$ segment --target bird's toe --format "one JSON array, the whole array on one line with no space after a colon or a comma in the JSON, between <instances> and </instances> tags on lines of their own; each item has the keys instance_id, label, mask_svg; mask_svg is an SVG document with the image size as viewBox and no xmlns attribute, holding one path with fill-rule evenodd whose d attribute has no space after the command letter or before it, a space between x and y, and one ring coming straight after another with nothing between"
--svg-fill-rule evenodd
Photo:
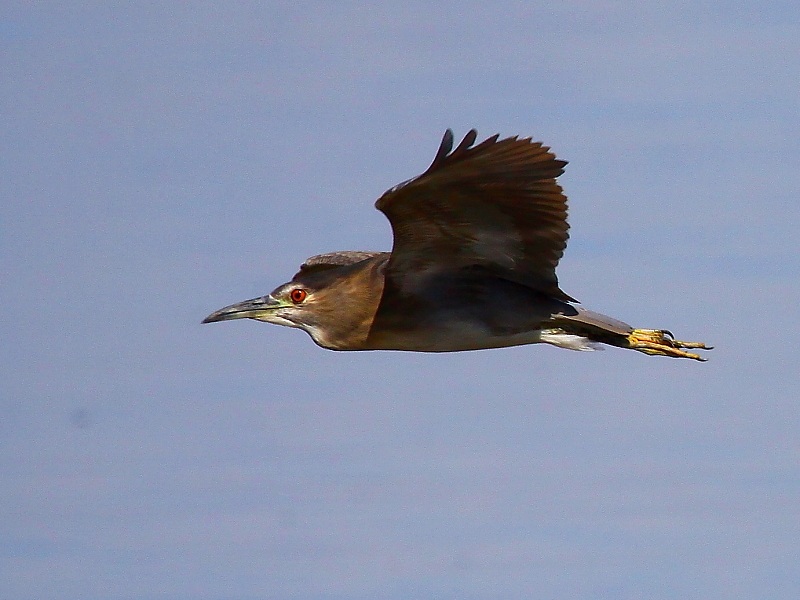
<instances>
[{"instance_id":1,"label":"bird's toe","mask_svg":"<svg viewBox=\"0 0 800 600\"><path fill-rule=\"evenodd\" d=\"M701 342L688 342L676 340L670 332L665 330L641 329L634 329L627 337L628 347L649 355L657 355L678 358L687 358L700 361L708 360L695 353L689 352L683 349L700 349L709 350L713 348Z\"/></svg>"}]
</instances>

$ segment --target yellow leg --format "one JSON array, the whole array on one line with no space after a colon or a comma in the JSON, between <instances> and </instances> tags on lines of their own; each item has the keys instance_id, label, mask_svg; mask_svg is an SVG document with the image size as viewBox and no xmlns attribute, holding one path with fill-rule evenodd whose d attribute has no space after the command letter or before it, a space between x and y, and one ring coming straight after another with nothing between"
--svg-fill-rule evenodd
<instances>
[{"instance_id":1,"label":"yellow leg","mask_svg":"<svg viewBox=\"0 0 800 600\"><path fill-rule=\"evenodd\" d=\"M683 348L702 349L710 350L712 347L700 342L687 342L676 340L668 330L635 329L627 336L628 347L649 355L656 355L680 358L688 358L700 361L708 360L696 354L684 351Z\"/></svg>"}]
</instances>

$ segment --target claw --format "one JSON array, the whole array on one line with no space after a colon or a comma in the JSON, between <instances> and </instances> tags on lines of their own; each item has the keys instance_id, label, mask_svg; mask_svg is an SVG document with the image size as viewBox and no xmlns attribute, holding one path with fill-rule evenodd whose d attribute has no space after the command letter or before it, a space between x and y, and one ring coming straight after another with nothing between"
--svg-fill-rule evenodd
<instances>
[{"instance_id":1,"label":"claw","mask_svg":"<svg viewBox=\"0 0 800 600\"><path fill-rule=\"evenodd\" d=\"M689 358L694 360L703 361L708 360L696 354L681 349L685 348L709 350L713 348L701 342L687 342L675 340L671 332L666 330L634 329L627 337L628 347L649 355L657 355L678 358Z\"/></svg>"}]
</instances>

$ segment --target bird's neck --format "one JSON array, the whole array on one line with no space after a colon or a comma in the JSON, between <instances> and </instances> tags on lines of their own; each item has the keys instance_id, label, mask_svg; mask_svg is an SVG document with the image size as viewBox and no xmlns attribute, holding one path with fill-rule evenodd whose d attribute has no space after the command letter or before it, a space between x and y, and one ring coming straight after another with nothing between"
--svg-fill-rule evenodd
<instances>
[{"instance_id":1,"label":"bird's neck","mask_svg":"<svg viewBox=\"0 0 800 600\"><path fill-rule=\"evenodd\" d=\"M322 347L334 350L359 350L368 349L367 340L383 293L384 281L384 269L388 259L388 253L353 265L348 265L345 269L352 270L340 283L330 290L332 296L336 298L333 309L326 320L325 326L315 330L308 330L315 342Z\"/></svg>"}]
</instances>

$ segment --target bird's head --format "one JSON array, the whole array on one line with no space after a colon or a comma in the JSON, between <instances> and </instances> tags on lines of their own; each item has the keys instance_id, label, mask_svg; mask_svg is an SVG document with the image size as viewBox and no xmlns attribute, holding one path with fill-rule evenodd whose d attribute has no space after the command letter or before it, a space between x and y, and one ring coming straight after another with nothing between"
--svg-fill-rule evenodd
<instances>
[{"instance_id":1,"label":"bird's head","mask_svg":"<svg viewBox=\"0 0 800 600\"><path fill-rule=\"evenodd\" d=\"M382 276L376 276L376 272L369 260L358 264L334 265L312 268L304 265L291 281L278 287L269 294L227 306L210 314L201 322L206 323L246 318L305 330L319 346L334 349L355 349L366 337L382 293L383 283Z\"/></svg>"},{"instance_id":2,"label":"bird's head","mask_svg":"<svg viewBox=\"0 0 800 600\"><path fill-rule=\"evenodd\" d=\"M305 283L292 281L280 286L267 295L236 303L215 311L203 320L204 323L246 318L284 326L303 329L320 345L324 345L327 318L336 302L330 295L330 288L313 288Z\"/></svg>"},{"instance_id":3,"label":"bird's head","mask_svg":"<svg viewBox=\"0 0 800 600\"><path fill-rule=\"evenodd\" d=\"M201 322L205 323L246 318L292 327L301 327L310 321L309 316L315 313L309 309L316 299L316 291L293 282L289 282L277 288L269 294L227 306L212 313Z\"/></svg>"}]
</instances>

